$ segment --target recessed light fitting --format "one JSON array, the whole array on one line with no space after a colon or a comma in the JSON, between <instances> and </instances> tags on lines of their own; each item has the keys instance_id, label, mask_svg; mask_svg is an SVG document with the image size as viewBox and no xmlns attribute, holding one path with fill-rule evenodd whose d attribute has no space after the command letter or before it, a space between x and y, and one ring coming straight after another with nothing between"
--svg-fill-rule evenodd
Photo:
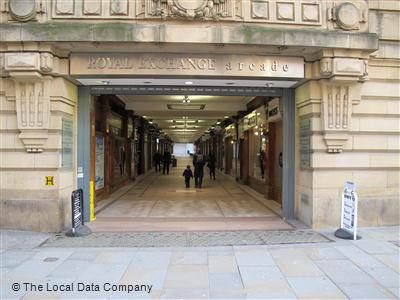
<instances>
[{"instance_id":1,"label":"recessed light fitting","mask_svg":"<svg viewBox=\"0 0 400 300\"><path fill-rule=\"evenodd\" d=\"M104 85L109 85L110 83L110 81L106 80L101 80L100 83Z\"/></svg>"},{"instance_id":2,"label":"recessed light fitting","mask_svg":"<svg viewBox=\"0 0 400 300\"><path fill-rule=\"evenodd\" d=\"M185 85L191 85L194 83L191 81L185 81Z\"/></svg>"},{"instance_id":3,"label":"recessed light fitting","mask_svg":"<svg viewBox=\"0 0 400 300\"><path fill-rule=\"evenodd\" d=\"M236 83L232 82L227 82L224 84L229 85L234 85Z\"/></svg>"}]
</instances>

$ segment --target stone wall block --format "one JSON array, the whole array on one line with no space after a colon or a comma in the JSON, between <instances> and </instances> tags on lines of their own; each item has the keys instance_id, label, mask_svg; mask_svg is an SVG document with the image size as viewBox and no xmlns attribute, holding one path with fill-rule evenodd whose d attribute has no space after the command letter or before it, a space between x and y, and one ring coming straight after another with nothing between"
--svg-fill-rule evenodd
<instances>
[{"instance_id":1,"label":"stone wall block","mask_svg":"<svg viewBox=\"0 0 400 300\"><path fill-rule=\"evenodd\" d=\"M366 135L362 134L354 134L353 137L353 144L352 146L354 150L386 150L388 146L388 140L387 136L383 135L370 134Z\"/></svg>"},{"instance_id":2,"label":"stone wall block","mask_svg":"<svg viewBox=\"0 0 400 300\"><path fill-rule=\"evenodd\" d=\"M58 151L48 151L40 153L35 153L34 156L34 167L38 169L43 168L53 168L55 169L60 167L60 156Z\"/></svg>"},{"instance_id":3,"label":"stone wall block","mask_svg":"<svg viewBox=\"0 0 400 300\"><path fill-rule=\"evenodd\" d=\"M0 211L2 212L0 220L0 227L6 229L13 229L37 231L48 232L59 232L63 229L62 222L63 219L60 214L57 197L51 200L20 200L16 201L10 200L0 200Z\"/></svg>"},{"instance_id":4,"label":"stone wall block","mask_svg":"<svg viewBox=\"0 0 400 300\"><path fill-rule=\"evenodd\" d=\"M400 204L399 199L398 197L395 197L391 198L381 199L377 201L378 205L378 211L377 222L379 226L389 226L398 225L400 217Z\"/></svg>"},{"instance_id":5,"label":"stone wall block","mask_svg":"<svg viewBox=\"0 0 400 300\"><path fill-rule=\"evenodd\" d=\"M337 228L340 224L341 197L339 190L332 190L332 194L328 195L329 191L325 191L325 193L318 193L320 194L324 194L324 196L320 197L318 195L314 195L313 202L313 225L312 227L316 229L321 228ZM315 191L319 191L318 189Z\"/></svg>"},{"instance_id":6,"label":"stone wall block","mask_svg":"<svg viewBox=\"0 0 400 300\"><path fill-rule=\"evenodd\" d=\"M27 153L21 152L2 152L1 154L2 158L0 161L0 168L18 168L22 165L26 168L34 168L34 160L32 156Z\"/></svg>"},{"instance_id":7,"label":"stone wall block","mask_svg":"<svg viewBox=\"0 0 400 300\"><path fill-rule=\"evenodd\" d=\"M364 188L378 187L383 188L381 187L386 187L388 183L387 178L387 171L373 170L358 170L353 172L353 181L356 183L357 189Z\"/></svg>"},{"instance_id":8,"label":"stone wall block","mask_svg":"<svg viewBox=\"0 0 400 300\"><path fill-rule=\"evenodd\" d=\"M343 186L344 182L347 181L352 181L353 179L353 172L351 171L338 170L338 171L333 170L325 171L319 170L317 171L316 171L313 177L313 187L316 188L336 188Z\"/></svg>"},{"instance_id":9,"label":"stone wall block","mask_svg":"<svg viewBox=\"0 0 400 300\"><path fill-rule=\"evenodd\" d=\"M332 155L328 153L315 152L312 157L312 164L314 168L363 168L370 167L370 159L371 153L355 152L346 152L339 155Z\"/></svg>"},{"instance_id":10,"label":"stone wall block","mask_svg":"<svg viewBox=\"0 0 400 300\"><path fill-rule=\"evenodd\" d=\"M400 188L400 171L396 170L392 170L394 171L387 171L387 179L388 187L399 188Z\"/></svg>"},{"instance_id":11,"label":"stone wall block","mask_svg":"<svg viewBox=\"0 0 400 300\"><path fill-rule=\"evenodd\" d=\"M368 116L364 117L360 117L359 120L359 131L368 132L377 132L375 133L383 132L392 133L396 134L399 133L399 118L397 117L385 117L383 118L379 116Z\"/></svg>"},{"instance_id":12,"label":"stone wall block","mask_svg":"<svg viewBox=\"0 0 400 300\"><path fill-rule=\"evenodd\" d=\"M384 153L380 152L382 153L370 153L370 165L371 167L390 168L400 168L400 156L398 152L393 152L395 153L389 152Z\"/></svg>"}]
</instances>

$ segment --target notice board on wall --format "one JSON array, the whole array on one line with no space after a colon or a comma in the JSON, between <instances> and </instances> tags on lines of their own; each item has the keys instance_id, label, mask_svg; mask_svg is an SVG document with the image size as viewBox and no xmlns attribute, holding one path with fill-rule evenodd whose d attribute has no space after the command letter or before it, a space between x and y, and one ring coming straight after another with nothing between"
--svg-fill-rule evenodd
<instances>
[{"instance_id":1,"label":"notice board on wall","mask_svg":"<svg viewBox=\"0 0 400 300\"><path fill-rule=\"evenodd\" d=\"M302 119L300 122L300 165L302 169L305 168L310 168L311 166L311 120L309 119Z\"/></svg>"},{"instance_id":2,"label":"notice board on wall","mask_svg":"<svg viewBox=\"0 0 400 300\"><path fill-rule=\"evenodd\" d=\"M62 142L61 161L62 167L67 167L72 166L72 156L73 134L73 125L72 120L64 118L62 120Z\"/></svg>"},{"instance_id":3,"label":"notice board on wall","mask_svg":"<svg viewBox=\"0 0 400 300\"><path fill-rule=\"evenodd\" d=\"M102 136L96 136L95 153L95 191L104 187L104 137Z\"/></svg>"}]
</instances>

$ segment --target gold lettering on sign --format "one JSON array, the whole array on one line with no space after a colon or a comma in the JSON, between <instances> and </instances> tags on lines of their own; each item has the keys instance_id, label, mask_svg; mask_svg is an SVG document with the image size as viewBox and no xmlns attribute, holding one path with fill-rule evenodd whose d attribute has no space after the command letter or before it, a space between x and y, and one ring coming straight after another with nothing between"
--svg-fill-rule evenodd
<instances>
[{"instance_id":1,"label":"gold lettering on sign","mask_svg":"<svg viewBox=\"0 0 400 300\"><path fill-rule=\"evenodd\" d=\"M286 78L304 78L304 59L297 57L288 57L245 55L199 54L167 53L79 53L71 55L71 75L102 75L106 74L115 75L149 75L156 74L162 76L167 75L220 76L281 77ZM26 94L26 101L29 102L29 94Z\"/></svg>"},{"instance_id":2,"label":"gold lettering on sign","mask_svg":"<svg viewBox=\"0 0 400 300\"><path fill-rule=\"evenodd\" d=\"M89 60L89 64L88 69L132 69L133 67L128 57L90 57Z\"/></svg>"},{"instance_id":3,"label":"gold lettering on sign","mask_svg":"<svg viewBox=\"0 0 400 300\"><path fill-rule=\"evenodd\" d=\"M202 58L166 58L162 57L160 58L146 57L142 57L140 61L138 68L143 70L162 69L166 69L189 70L215 70L216 66L216 62L214 59Z\"/></svg>"},{"instance_id":4,"label":"gold lettering on sign","mask_svg":"<svg viewBox=\"0 0 400 300\"><path fill-rule=\"evenodd\" d=\"M144 70L198 70L202 71L203 70L212 71L217 69L217 62L215 59L205 58L191 58L159 57L161 58L153 57L142 57L137 63L137 69ZM95 57L89 57L88 69L133 69L135 66L135 61L128 57L104 57L99 56ZM264 63L259 64L251 63L238 62L235 64L230 61L224 63L225 70L230 71L234 70L233 66L236 65L236 71L246 71L255 72L259 71L266 72L269 70L273 72L277 72L281 70L286 73L289 72L289 64L283 64L281 65L275 60L268 65Z\"/></svg>"}]
</instances>

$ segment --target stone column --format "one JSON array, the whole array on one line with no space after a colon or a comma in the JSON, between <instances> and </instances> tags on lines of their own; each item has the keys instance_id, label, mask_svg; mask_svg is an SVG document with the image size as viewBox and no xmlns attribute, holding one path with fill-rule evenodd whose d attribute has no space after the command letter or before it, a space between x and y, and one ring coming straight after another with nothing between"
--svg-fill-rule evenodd
<instances>
[{"instance_id":1,"label":"stone column","mask_svg":"<svg viewBox=\"0 0 400 300\"><path fill-rule=\"evenodd\" d=\"M1 123L0 134L1 140L0 151L1 159L0 164L1 180L0 185L2 189L0 205L2 228L10 228L57 232L67 227L70 222L70 195L72 190L76 188L75 171L76 144L75 139L75 105L77 100L76 86L59 75L67 75L68 62L54 56L48 52L35 51L29 52L10 52L2 53L1 67L2 75L0 87L0 115ZM68 138L68 146L64 141Z\"/></svg>"},{"instance_id":2,"label":"stone column","mask_svg":"<svg viewBox=\"0 0 400 300\"><path fill-rule=\"evenodd\" d=\"M296 105L297 109L296 124L296 149L298 159L296 177L296 214L304 222L313 227L334 227L338 225L340 220L340 196L344 181L353 179L351 169L359 167L360 156L355 156L351 154L352 142L352 117L353 107L361 102L361 88L368 75L367 60L364 56L344 57L344 53L340 53L330 50L322 53L318 60L307 63L306 70L307 81L296 89Z\"/></svg>"}]
</instances>

